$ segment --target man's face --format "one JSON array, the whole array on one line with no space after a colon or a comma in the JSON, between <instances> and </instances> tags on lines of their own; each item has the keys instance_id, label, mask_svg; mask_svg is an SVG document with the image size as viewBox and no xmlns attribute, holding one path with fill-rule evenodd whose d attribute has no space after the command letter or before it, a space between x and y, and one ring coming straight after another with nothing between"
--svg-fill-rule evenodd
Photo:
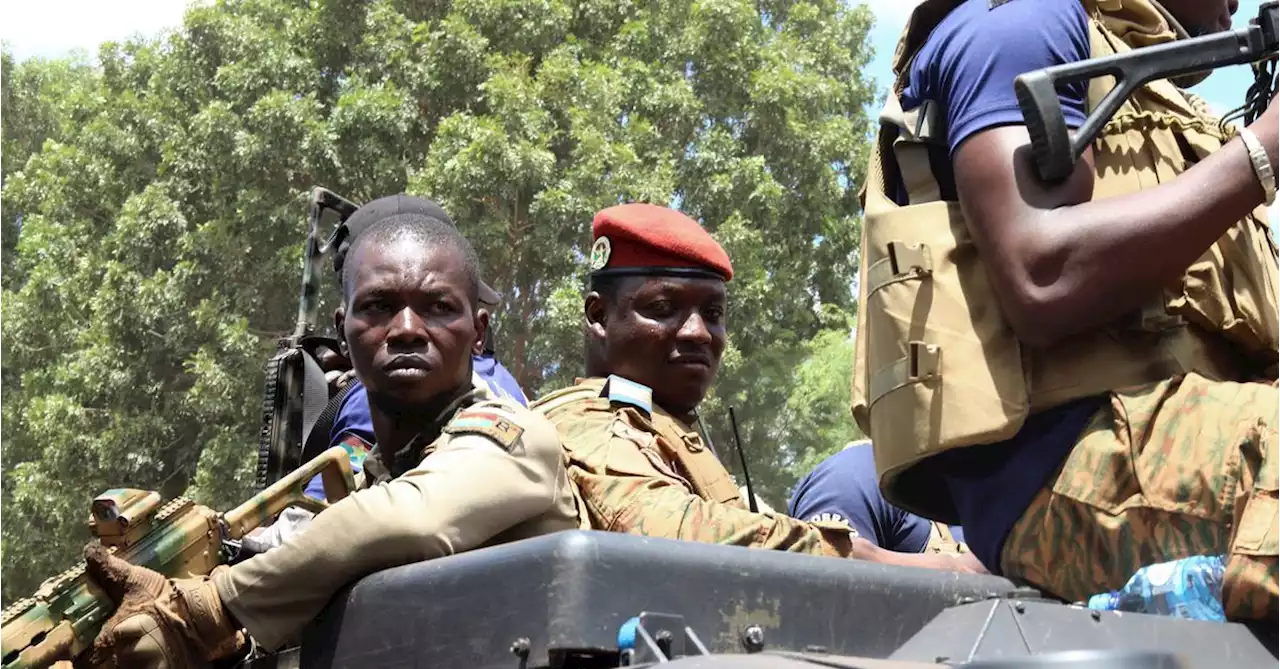
<instances>
[{"instance_id":1,"label":"man's face","mask_svg":"<svg viewBox=\"0 0 1280 669\"><path fill-rule=\"evenodd\" d=\"M1192 37L1199 36L1230 30L1232 18L1239 6L1239 0L1162 0L1162 4L1183 26Z\"/></svg>"},{"instance_id":2,"label":"man's face","mask_svg":"<svg viewBox=\"0 0 1280 669\"><path fill-rule=\"evenodd\" d=\"M344 309L337 314L339 332L343 333L356 374L367 387L371 403L393 416L426 408L469 381L471 352L482 336L488 320L474 310L468 292L468 279L462 254L455 249L426 245L409 239L385 244L373 243L360 246L349 262L356 262Z\"/></svg>"},{"instance_id":3,"label":"man's face","mask_svg":"<svg viewBox=\"0 0 1280 669\"><path fill-rule=\"evenodd\" d=\"M713 279L654 277L636 277L622 280L612 304L604 304L598 296L593 307L589 297L588 312L592 335L602 343L603 355L610 372L652 388L654 401L668 411L680 415L691 413L703 399L716 373L726 342L725 318L726 294L724 281Z\"/></svg>"}]
</instances>

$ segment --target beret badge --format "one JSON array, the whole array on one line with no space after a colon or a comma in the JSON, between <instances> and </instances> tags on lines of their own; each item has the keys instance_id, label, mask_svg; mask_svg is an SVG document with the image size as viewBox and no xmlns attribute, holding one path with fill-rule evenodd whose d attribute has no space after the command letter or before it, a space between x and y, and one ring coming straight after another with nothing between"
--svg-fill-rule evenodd
<instances>
[{"instance_id":1,"label":"beret badge","mask_svg":"<svg viewBox=\"0 0 1280 669\"><path fill-rule=\"evenodd\" d=\"M589 267L590 271L597 271L604 268L607 264L611 254L611 244L608 237L602 236L594 242L591 253Z\"/></svg>"}]
</instances>

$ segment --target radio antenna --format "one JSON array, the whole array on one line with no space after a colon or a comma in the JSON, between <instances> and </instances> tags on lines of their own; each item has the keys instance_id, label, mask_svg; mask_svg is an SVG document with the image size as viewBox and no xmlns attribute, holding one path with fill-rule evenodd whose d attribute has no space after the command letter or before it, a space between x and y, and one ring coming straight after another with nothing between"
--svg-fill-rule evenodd
<instances>
[{"instance_id":1,"label":"radio antenna","mask_svg":"<svg viewBox=\"0 0 1280 669\"><path fill-rule=\"evenodd\" d=\"M748 496L748 505L751 512L755 513L759 513L758 507L748 468L744 449L742 445L737 422L735 412L733 407L729 407L729 413L736 449L740 459L742 469Z\"/></svg>"}]
</instances>

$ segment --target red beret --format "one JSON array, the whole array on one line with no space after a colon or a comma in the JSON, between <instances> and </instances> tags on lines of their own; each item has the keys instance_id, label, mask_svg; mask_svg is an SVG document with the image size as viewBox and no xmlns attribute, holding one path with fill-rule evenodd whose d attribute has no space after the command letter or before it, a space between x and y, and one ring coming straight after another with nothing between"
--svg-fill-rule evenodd
<instances>
[{"instance_id":1,"label":"red beret","mask_svg":"<svg viewBox=\"0 0 1280 669\"><path fill-rule=\"evenodd\" d=\"M665 207L642 203L632 203L610 207L595 214L592 228L594 241L589 266L594 275L616 275L621 274L699 276L731 280L733 272L727 253L698 223L682 213Z\"/></svg>"}]
</instances>

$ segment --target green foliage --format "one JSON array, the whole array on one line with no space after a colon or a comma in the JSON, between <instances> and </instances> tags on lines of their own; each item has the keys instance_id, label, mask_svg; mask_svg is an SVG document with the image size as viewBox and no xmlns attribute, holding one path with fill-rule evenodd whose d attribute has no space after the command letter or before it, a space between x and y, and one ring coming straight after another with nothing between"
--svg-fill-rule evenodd
<instances>
[{"instance_id":1,"label":"green foliage","mask_svg":"<svg viewBox=\"0 0 1280 669\"><path fill-rule=\"evenodd\" d=\"M181 30L155 39L102 45L96 67L73 61L3 61L3 406L4 598L10 600L76 560L91 497L121 485L187 494L223 509L249 493L263 364L295 315L306 192L318 184L360 201L405 189L441 201L480 250L488 281L507 296L496 320L501 358L532 396L566 384L581 372L581 291L593 212L626 199L677 204L713 232L734 258L730 349L703 415L725 457L731 440L725 408L736 406L758 486L765 498L783 500L799 466L849 440L847 334L859 226L856 197L865 161L871 83L862 77L870 12L832 0L789 2L730 0L482 0L295 3L281 0L223 0L189 10Z\"/></svg>"},{"instance_id":2,"label":"green foliage","mask_svg":"<svg viewBox=\"0 0 1280 669\"><path fill-rule=\"evenodd\" d=\"M795 458L788 470L798 478L811 470L822 460L836 452L846 444L862 436L850 412L854 343L849 329L833 329L822 332L809 345L809 356L799 367L791 394L779 419L787 449Z\"/></svg>"}]
</instances>

